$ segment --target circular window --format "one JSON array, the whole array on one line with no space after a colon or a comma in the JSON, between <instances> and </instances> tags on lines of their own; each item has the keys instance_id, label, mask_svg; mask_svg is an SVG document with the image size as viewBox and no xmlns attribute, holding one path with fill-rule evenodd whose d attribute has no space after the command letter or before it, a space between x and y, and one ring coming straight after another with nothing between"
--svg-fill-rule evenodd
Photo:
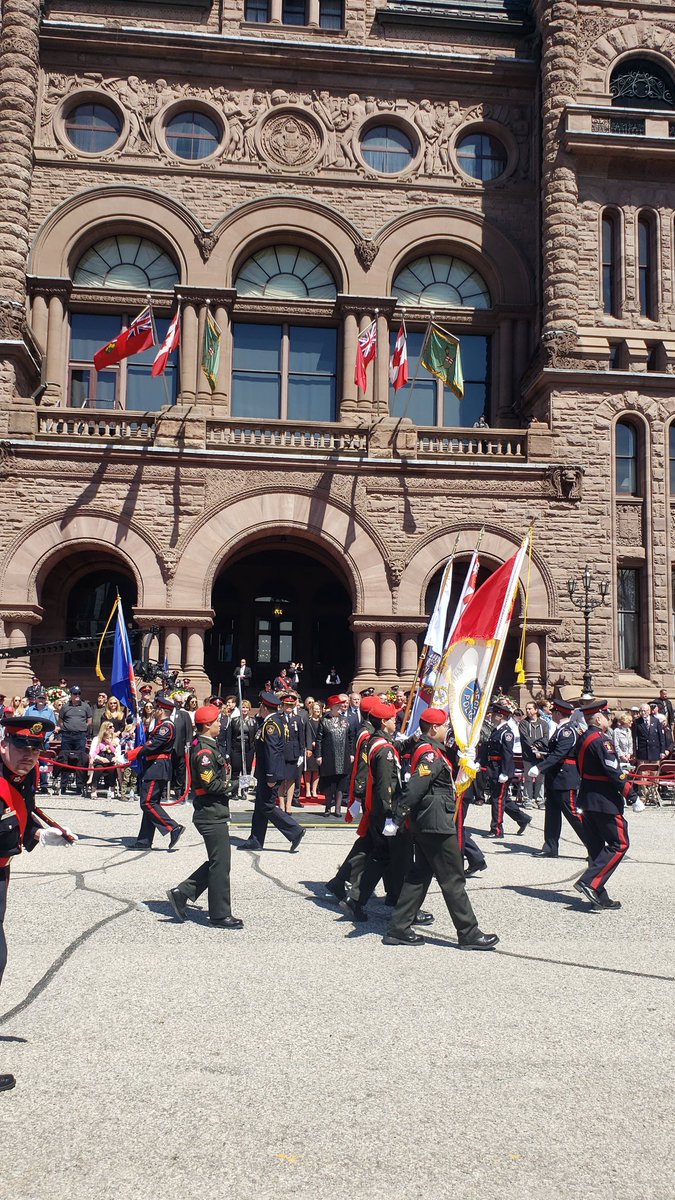
<instances>
[{"instance_id":1,"label":"circular window","mask_svg":"<svg viewBox=\"0 0 675 1200\"><path fill-rule=\"evenodd\" d=\"M142 289L171 290L179 281L179 274L169 255L155 243L147 239L132 235L117 235L98 242L83 254L76 267L73 276L74 284L85 287L105 287L119 289Z\"/></svg>"},{"instance_id":2,"label":"circular window","mask_svg":"<svg viewBox=\"0 0 675 1200\"><path fill-rule=\"evenodd\" d=\"M262 249L244 262L235 281L235 288L240 296L275 297L285 297L291 299L333 299L337 293L335 282L331 273L325 265L314 253L294 245L277 245Z\"/></svg>"},{"instance_id":3,"label":"circular window","mask_svg":"<svg viewBox=\"0 0 675 1200\"><path fill-rule=\"evenodd\" d=\"M110 149L119 139L122 128L121 118L115 110L99 103L86 103L78 105L71 110L64 123L67 138L75 148L85 153L99 153Z\"/></svg>"},{"instance_id":4,"label":"circular window","mask_svg":"<svg viewBox=\"0 0 675 1200\"><path fill-rule=\"evenodd\" d=\"M206 158L215 152L220 142L220 132L215 121L203 112L196 111L181 111L167 122L165 134L167 144L172 153L180 158L193 161Z\"/></svg>"},{"instance_id":5,"label":"circular window","mask_svg":"<svg viewBox=\"0 0 675 1200\"><path fill-rule=\"evenodd\" d=\"M467 135L460 140L457 145L457 156L460 167L465 173L473 178L485 181L494 180L504 172L507 161L507 153L505 148L499 140L489 134L475 132Z\"/></svg>"},{"instance_id":6,"label":"circular window","mask_svg":"<svg viewBox=\"0 0 675 1200\"><path fill-rule=\"evenodd\" d=\"M491 304L490 294L484 280L471 265L457 258L443 255L429 255L411 262L395 277L391 291L402 305L436 307L468 307L487 310Z\"/></svg>"},{"instance_id":7,"label":"circular window","mask_svg":"<svg viewBox=\"0 0 675 1200\"><path fill-rule=\"evenodd\" d=\"M389 125L378 125L370 128L361 136L361 152L364 160L373 170L388 174L400 173L408 167L414 158L415 152L413 144L409 136L400 127Z\"/></svg>"}]
</instances>

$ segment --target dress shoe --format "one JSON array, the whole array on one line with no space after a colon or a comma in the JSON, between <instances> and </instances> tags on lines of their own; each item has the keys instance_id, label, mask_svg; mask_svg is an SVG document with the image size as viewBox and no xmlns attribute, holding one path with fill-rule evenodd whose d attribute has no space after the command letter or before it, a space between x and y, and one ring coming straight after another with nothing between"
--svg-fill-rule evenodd
<instances>
[{"instance_id":1,"label":"dress shoe","mask_svg":"<svg viewBox=\"0 0 675 1200\"><path fill-rule=\"evenodd\" d=\"M540 850L534 852L534 856L540 857L557 858L559 853L556 851L552 851L544 847Z\"/></svg>"},{"instance_id":2,"label":"dress shoe","mask_svg":"<svg viewBox=\"0 0 675 1200\"><path fill-rule=\"evenodd\" d=\"M178 888L170 888L166 893L168 899L171 905L175 915L179 921L185 921L186 915L187 900L179 890Z\"/></svg>"},{"instance_id":3,"label":"dress shoe","mask_svg":"<svg viewBox=\"0 0 675 1200\"><path fill-rule=\"evenodd\" d=\"M525 832L531 822L532 818L528 817L525 821L521 822L518 827L517 836L522 836Z\"/></svg>"},{"instance_id":4,"label":"dress shoe","mask_svg":"<svg viewBox=\"0 0 675 1200\"><path fill-rule=\"evenodd\" d=\"M326 808L322 814L323 817L328 817L331 815L332 811L330 808Z\"/></svg>"},{"instance_id":5,"label":"dress shoe","mask_svg":"<svg viewBox=\"0 0 675 1200\"><path fill-rule=\"evenodd\" d=\"M385 934L382 940L382 944L387 945L405 946L420 945L425 943L424 937L415 933L411 930L404 934Z\"/></svg>"},{"instance_id":6,"label":"dress shoe","mask_svg":"<svg viewBox=\"0 0 675 1200\"><path fill-rule=\"evenodd\" d=\"M238 930L244 928L244 922L240 919L231 916L226 918L211 920L210 924L214 927L233 930Z\"/></svg>"},{"instance_id":7,"label":"dress shoe","mask_svg":"<svg viewBox=\"0 0 675 1200\"><path fill-rule=\"evenodd\" d=\"M603 909L612 910L617 910L621 909L621 902L611 899L604 888L597 893Z\"/></svg>"},{"instance_id":8,"label":"dress shoe","mask_svg":"<svg viewBox=\"0 0 675 1200\"><path fill-rule=\"evenodd\" d=\"M302 809L303 807L302 803L299 801L293 800L290 807L298 809Z\"/></svg>"},{"instance_id":9,"label":"dress shoe","mask_svg":"<svg viewBox=\"0 0 675 1200\"><path fill-rule=\"evenodd\" d=\"M169 845L168 850L170 851L174 850L175 846L182 835L185 831L185 826L179 825L171 831L169 839Z\"/></svg>"},{"instance_id":10,"label":"dress shoe","mask_svg":"<svg viewBox=\"0 0 675 1200\"><path fill-rule=\"evenodd\" d=\"M412 923L414 925L431 925L434 921L434 916L430 912L419 909Z\"/></svg>"},{"instance_id":11,"label":"dress shoe","mask_svg":"<svg viewBox=\"0 0 675 1200\"><path fill-rule=\"evenodd\" d=\"M258 851L262 851L263 848L257 838L251 836L246 840L237 846L237 850Z\"/></svg>"},{"instance_id":12,"label":"dress shoe","mask_svg":"<svg viewBox=\"0 0 675 1200\"><path fill-rule=\"evenodd\" d=\"M7 1091L13 1089L16 1084L16 1078L11 1074L0 1074L0 1091Z\"/></svg>"},{"instance_id":13,"label":"dress shoe","mask_svg":"<svg viewBox=\"0 0 675 1200\"><path fill-rule=\"evenodd\" d=\"M503 840L504 836L503 832L492 831L492 830L487 833L486 837L498 840Z\"/></svg>"},{"instance_id":14,"label":"dress shoe","mask_svg":"<svg viewBox=\"0 0 675 1200\"><path fill-rule=\"evenodd\" d=\"M586 897L590 901L594 908L602 909L603 905L599 893L589 885L580 880L579 880L572 885L578 892Z\"/></svg>"},{"instance_id":15,"label":"dress shoe","mask_svg":"<svg viewBox=\"0 0 675 1200\"><path fill-rule=\"evenodd\" d=\"M484 861L480 864L476 865L467 867L465 871L465 878L470 878L474 876L478 873L486 869L488 865L486 861Z\"/></svg>"},{"instance_id":16,"label":"dress shoe","mask_svg":"<svg viewBox=\"0 0 675 1200\"><path fill-rule=\"evenodd\" d=\"M302 840L306 834L306 830L302 829L300 831L293 841L291 841L290 848L290 852L294 853L298 852Z\"/></svg>"},{"instance_id":17,"label":"dress shoe","mask_svg":"<svg viewBox=\"0 0 675 1200\"><path fill-rule=\"evenodd\" d=\"M459 948L466 950L491 950L499 943L500 939L496 934L485 934L479 931L472 940L464 941L459 941Z\"/></svg>"},{"instance_id":18,"label":"dress shoe","mask_svg":"<svg viewBox=\"0 0 675 1200\"><path fill-rule=\"evenodd\" d=\"M349 899L345 899L339 902L339 908L355 923L364 923L368 921L368 914L362 906Z\"/></svg>"},{"instance_id":19,"label":"dress shoe","mask_svg":"<svg viewBox=\"0 0 675 1200\"><path fill-rule=\"evenodd\" d=\"M344 886L332 880L325 884L326 893L327 897L339 901L345 900L345 891Z\"/></svg>"}]
</instances>

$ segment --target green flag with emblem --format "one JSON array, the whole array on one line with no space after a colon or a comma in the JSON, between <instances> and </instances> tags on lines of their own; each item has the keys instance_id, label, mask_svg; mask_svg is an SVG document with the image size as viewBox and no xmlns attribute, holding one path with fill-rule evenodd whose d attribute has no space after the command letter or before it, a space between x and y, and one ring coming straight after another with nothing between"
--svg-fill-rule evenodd
<instances>
[{"instance_id":1,"label":"green flag with emblem","mask_svg":"<svg viewBox=\"0 0 675 1200\"><path fill-rule=\"evenodd\" d=\"M205 323L201 365L208 381L212 394L216 387L220 357L221 341L221 331L207 308Z\"/></svg>"},{"instance_id":2,"label":"green flag with emblem","mask_svg":"<svg viewBox=\"0 0 675 1200\"><path fill-rule=\"evenodd\" d=\"M461 399L464 394L464 383L459 339L440 327L432 323L429 327L421 355L421 365L445 384Z\"/></svg>"}]
</instances>

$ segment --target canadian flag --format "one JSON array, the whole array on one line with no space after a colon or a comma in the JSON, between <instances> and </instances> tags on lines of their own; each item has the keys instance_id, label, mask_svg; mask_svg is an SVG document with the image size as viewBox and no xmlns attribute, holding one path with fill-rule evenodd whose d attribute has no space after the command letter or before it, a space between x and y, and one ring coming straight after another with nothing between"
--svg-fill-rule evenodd
<instances>
[{"instance_id":1,"label":"canadian flag","mask_svg":"<svg viewBox=\"0 0 675 1200\"><path fill-rule=\"evenodd\" d=\"M359 335L357 342L357 349L354 381L362 392L367 389L367 365L377 357L377 323L374 319L371 324Z\"/></svg>"},{"instance_id":2,"label":"canadian flag","mask_svg":"<svg viewBox=\"0 0 675 1200\"><path fill-rule=\"evenodd\" d=\"M406 385L409 377L408 372L407 338L405 324L403 322L399 329L389 367L389 373L390 381L395 391Z\"/></svg>"},{"instance_id":3,"label":"canadian flag","mask_svg":"<svg viewBox=\"0 0 675 1200\"><path fill-rule=\"evenodd\" d=\"M164 340L154 359L151 371L151 376L158 376L164 373L170 354L180 345L180 310L178 310L171 322Z\"/></svg>"}]
</instances>

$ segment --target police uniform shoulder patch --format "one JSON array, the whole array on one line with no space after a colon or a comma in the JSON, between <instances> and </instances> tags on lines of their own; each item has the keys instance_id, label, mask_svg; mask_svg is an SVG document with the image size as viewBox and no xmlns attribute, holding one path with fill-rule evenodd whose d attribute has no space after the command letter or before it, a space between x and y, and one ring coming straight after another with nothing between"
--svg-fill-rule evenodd
<instances>
[{"instance_id":1,"label":"police uniform shoulder patch","mask_svg":"<svg viewBox=\"0 0 675 1200\"><path fill-rule=\"evenodd\" d=\"M514 737L513 733L508 729L503 736L503 742L514 742Z\"/></svg>"},{"instance_id":2,"label":"police uniform shoulder patch","mask_svg":"<svg viewBox=\"0 0 675 1200\"><path fill-rule=\"evenodd\" d=\"M203 752L200 761L201 765L207 767L211 765L211 761L210 756L207 752Z\"/></svg>"},{"instance_id":3,"label":"police uniform shoulder patch","mask_svg":"<svg viewBox=\"0 0 675 1200\"><path fill-rule=\"evenodd\" d=\"M421 763L418 769L418 774L422 777L426 777L431 775L431 768L424 763Z\"/></svg>"},{"instance_id":4,"label":"police uniform shoulder patch","mask_svg":"<svg viewBox=\"0 0 675 1200\"><path fill-rule=\"evenodd\" d=\"M394 756L392 751L390 749L387 754L387 760L389 761L393 761Z\"/></svg>"},{"instance_id":5,"label":"police uniform shoulder patch","mask_svg":"<svg viewBox=\"0 0 675 1200\"><path fill-rule=\"evenodd\" d=\"M615 753L615 748L613 744L608 739L602 743L604 749L610 752L613 756Z\"/></svg>"},{"instance_id":6,"label":"police uniform shoulder patch","mask_svg":"<svg viewBox=\"0 0 675 1200\"><path fill-rule=\"evenodd\" d=\"M434 762L435 760L435 756L433 752L429 752L423 757L429 762Z\"/></svg>"}]
</instances>

